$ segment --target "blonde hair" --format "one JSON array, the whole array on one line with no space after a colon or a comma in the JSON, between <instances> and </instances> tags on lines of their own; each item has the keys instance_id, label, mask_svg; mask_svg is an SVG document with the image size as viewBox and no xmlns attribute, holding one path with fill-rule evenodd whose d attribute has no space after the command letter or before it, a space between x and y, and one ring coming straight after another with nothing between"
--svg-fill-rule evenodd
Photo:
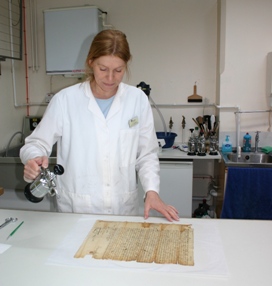
<instances>
[{"instance_id":1,"label":"blonde hair","mask_svg":"<svg viewBox=\"0 0 272 286\"><path fill-rule=\"evenodd\" d=\"M89 62L94 60L102 56L112 55L118 57L123 60L126 64L126 71L128 71L127 63L131 60L132 56L131 57L129 45L126 38L126 35L122 32L118 30L103 30L96 35L93 40L88 53L85 63L85 69L86 79L92 81L94 78L93 70L90 66Z\"/></svg>"}]
</instances>

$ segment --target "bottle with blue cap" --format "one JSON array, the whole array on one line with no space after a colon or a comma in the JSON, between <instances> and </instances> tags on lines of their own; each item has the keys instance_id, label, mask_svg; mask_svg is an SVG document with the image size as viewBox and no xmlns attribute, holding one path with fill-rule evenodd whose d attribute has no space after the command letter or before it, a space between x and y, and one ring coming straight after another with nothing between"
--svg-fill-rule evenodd
<instances>
[{"instance_id":1,"label":"bottle with blue cap","mask_svg":"<svg viewBox=\"0 0 272 286\"><path fill-rule=\"evenodd\" d=\"M222 151L223 153L232 152L232 143L229 138L231 136L227 135L226 134L226 138L225 140L222 144Z\"/></svg>"},{"instance_id":2,"label":"bottle with blue cap","mask_svg":"<svg viewBox=\"0 0 272 286\"><path fill-rule=\"evenodd\" d=\"M246 135L244 135L243 142L243 152L251 152L251 135L248 134L250 133L246 133Z\"/></svg>"}]
</instances>

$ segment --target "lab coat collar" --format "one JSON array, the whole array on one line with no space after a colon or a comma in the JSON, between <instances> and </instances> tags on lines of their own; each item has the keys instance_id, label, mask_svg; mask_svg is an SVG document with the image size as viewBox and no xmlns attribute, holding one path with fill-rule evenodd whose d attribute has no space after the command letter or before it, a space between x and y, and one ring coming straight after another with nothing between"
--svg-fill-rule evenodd
<instances>
[{"instance_id":1,"label":"lab coat collar","mask_svg":"<svg viewBox=\"0 0 272 286\"><path fill-rule=\"evenodd\" d=\"M118 113L121 107L121 99L123 94L124 88L124 84L122 83L120 83L116 94L114 99L112 103L112 105L106 118L106 120L108 120L113 117L116 113Z\"/></svg>"},{"instance_id":2,"label":"lab coat collar","mask_svg":"<svg viewBox=\"0 0 272 286\"><path fill-rule=\"evenodd\" d=\"M88 109L95 115L100 119L104 121L107 120L108 120L112 117L120 110L121 104L121 98L123 94L124 88L125 90L125 85L122 83L120 83L116 94L111 107L108 114L106 118L104 116L97 103L93 94L91 90L90 84L87 80L84 84L85 84L85 88L84 86L86 96L89 97L90 101L89 99Z\"/></svg>"},{"instance_id":3,"label":"lab coat collar","mask_svg":"<svg viewBox=\"0 0 272 286\"><path fill-rule=\"evenodd\" d=\"M105 120L104 116L99 107L95 99L91 90L90 83L89 81L86 81L84 84L85 95L89 98L88 109L96 116L100 119L104 121Z\"/></svg>"}]
</instances>

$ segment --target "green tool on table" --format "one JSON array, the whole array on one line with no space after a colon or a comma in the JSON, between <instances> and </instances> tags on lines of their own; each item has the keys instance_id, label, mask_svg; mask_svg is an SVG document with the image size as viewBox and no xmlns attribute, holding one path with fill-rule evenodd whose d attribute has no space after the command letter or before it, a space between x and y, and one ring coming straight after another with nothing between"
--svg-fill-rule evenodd
<instances>
[{"instance_id":1,"label":"green tool on table","mask_svg":"<svg viewBox=\"0 0 272 286\"><path fill-rule=\"evenodd\" d=\"M24 222L23 220L9 235L7 238L8 241L9 237L13 236L14 234L20 227Z\"/></svg>"}]
</instances>

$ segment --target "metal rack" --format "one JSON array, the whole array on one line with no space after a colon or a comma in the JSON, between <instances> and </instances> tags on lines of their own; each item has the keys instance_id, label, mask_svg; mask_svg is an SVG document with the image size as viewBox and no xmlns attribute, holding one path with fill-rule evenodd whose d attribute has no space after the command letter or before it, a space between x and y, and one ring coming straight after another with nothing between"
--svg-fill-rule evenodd
<instances>
[{"instance_id":1,"label":"metal rack","mask_svg":"<svg viewBox=\"0 0 272 286\"><path fill-rule=\"evenodd\" d=\"M4 61L8 58L18 60L22 60L22 0L3 0L0 4L0 61Z\"/></svg>"}]
</instances>

